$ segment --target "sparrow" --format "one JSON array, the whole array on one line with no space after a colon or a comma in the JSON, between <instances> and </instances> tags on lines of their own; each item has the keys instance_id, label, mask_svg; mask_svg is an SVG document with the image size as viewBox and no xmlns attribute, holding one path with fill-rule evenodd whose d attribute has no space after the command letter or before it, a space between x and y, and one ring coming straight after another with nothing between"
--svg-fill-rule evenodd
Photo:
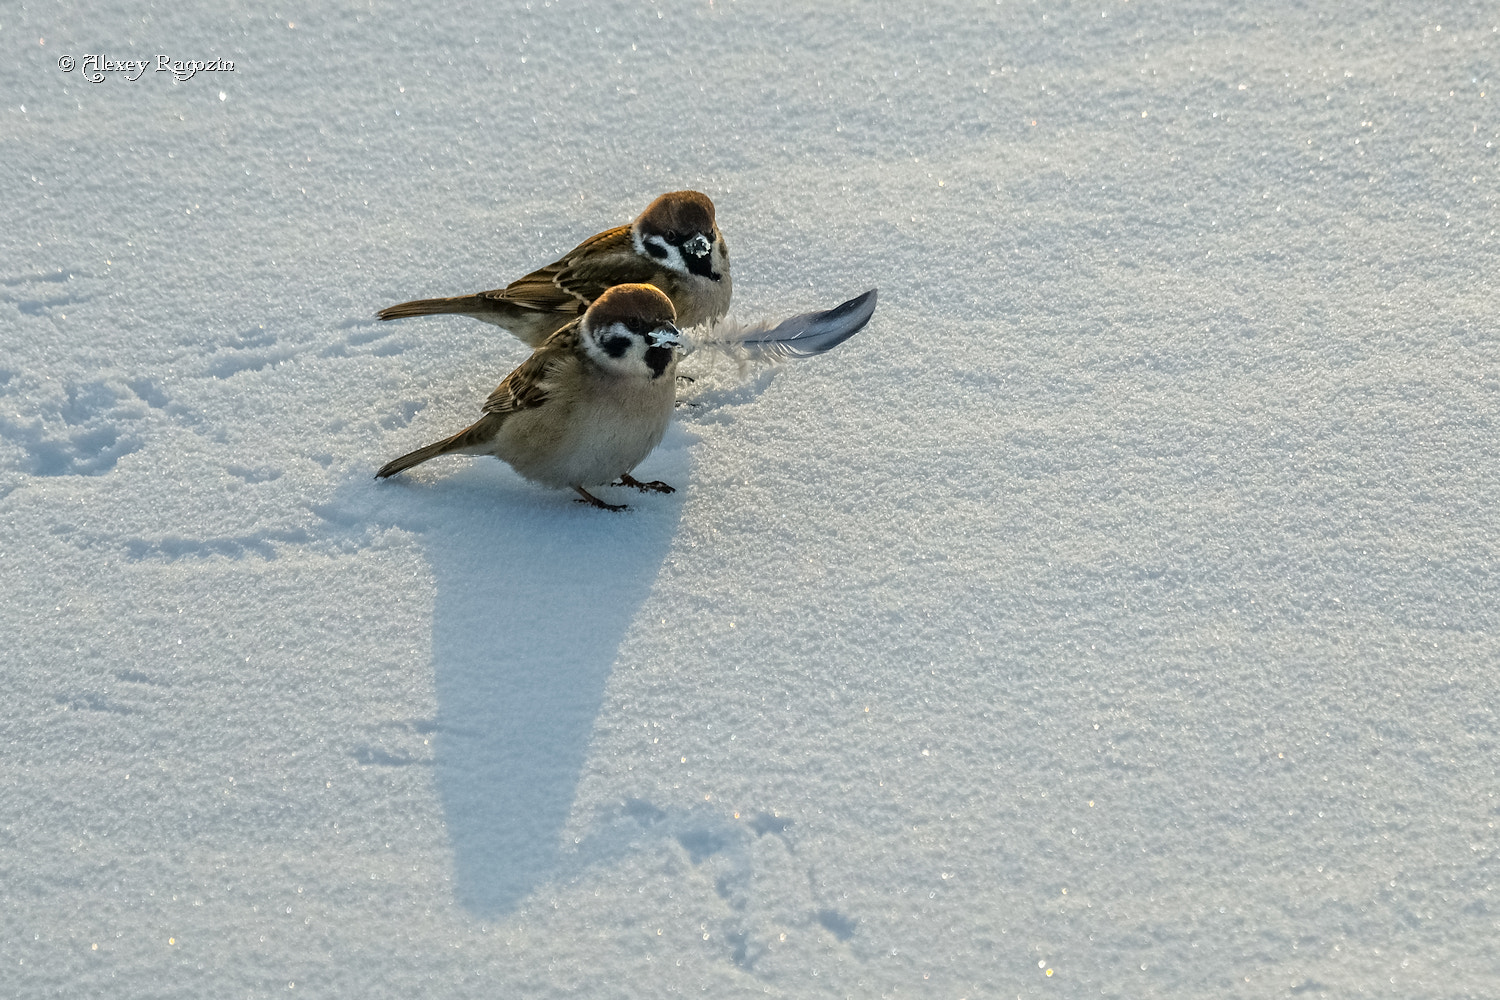
<instances>
[{"instance_id":1,"label":"sparrow","mask_svg":"<svg viewBox=\"0 0 1500 1000\"><path fill-rule=\"evenodd\" d=\"M546 486L575 489L584 502L608 511L627 508L601 500L586 488L608 483L663 493L676 492L664 482L642 483L628 473L659 444L674 410L676 365L682 342L671 300L652 284L631 283L606 289L581 316L559 329L503 380L485 402L480 420L456 434L391 461L378 470L376 478L387 478L442 454L493 455L507 462L523 477Z\"/></svg>"},{"instance_id":2,"label":"sparrow","mask_svg":"<svg viewBox=\"0 0 1500 1000\"><path fill-rule=\"evenodd\" d=\"M675 307L678 324L687 329L723 317L728 309L732 291L727 245L716 223L713 202L697 191L675 191L658 196L631 224L610 229L589 238L561 259L512 282L504 288L453 297L416 300L387 307L377 314L381 320L445 313L462 314L503 327L535 348L576 318L609 287L627 283L647 283L665 292Z\"/></svg>"}]
</instances>

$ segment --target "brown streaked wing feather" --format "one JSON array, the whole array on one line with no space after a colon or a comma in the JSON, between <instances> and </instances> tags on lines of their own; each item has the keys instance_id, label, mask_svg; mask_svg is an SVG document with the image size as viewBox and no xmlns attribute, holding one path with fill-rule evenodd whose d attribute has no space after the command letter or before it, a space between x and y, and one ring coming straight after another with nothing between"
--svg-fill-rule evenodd
<instances>
[{"instance_id":1,"label":"brown streaked wing feather","mask_svg":"<svg viewBox=\"0 0 1500 1000\"><path fill-rule=\"evenodd\" d=\"M583 246L593 245L589 253L576 253L569 256L566 266L554 279L560 287L591 303L611 287L628 283L652 283L662 269L636 252L630 233L630 228L626 226L601 234Z\"/></svg>"},{"instance_id":2,"label":"brown streaked wing feather","mask_svg":"<svg viewBox=\"0 0 1500 1000\"><path fill-rule=\"evenodd\" d=\"M501 290L483 293L485 297L505 300L521 307L547 312L562 312L580 314L609 287L626 282L649 282L658 270L635 252L628 226L621 226L598 234L585 241L560 260L523 276Z\"/></svg>"},{"instance_id":3,"label":"brown streaked wing feather","mask_svg":"<svg viewBox=\"0 0 1500 1000\"><path fill-rule=\"evenodd\" d=\"M573 341L576 336L576 325L571 325L557 332L525 362L509 374L489 396L482 409L482 413L503 416L542 405L548 400L550 387L565 366L577 362Z\"/></svg>"}]
</instances>

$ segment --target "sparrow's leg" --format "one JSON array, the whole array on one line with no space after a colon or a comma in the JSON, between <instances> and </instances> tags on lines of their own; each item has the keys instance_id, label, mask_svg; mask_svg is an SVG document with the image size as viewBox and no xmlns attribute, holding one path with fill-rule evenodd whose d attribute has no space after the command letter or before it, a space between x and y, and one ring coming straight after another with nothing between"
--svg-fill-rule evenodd
<instances>
[{"instance_id":1,"label":"sparrow's leg","mask_svg":"<svg viewBox=\"0 0 1500 1000\"><path fill-rule=\"evenodd\" d=\"M648 483L644 483L635 479L627 473L622 475L619 485L634 488L642 492L651 491L661 493L675 493L675 488L661 481L655 481Z\"/></svg>"},{"instance_id":2,"label":"sparrow's leg","mask_svg":"<svg viewBox=\"0 0 1500 1000\"><path fill-rule=\"evenodd\" d=\"M587 503L597 508L612 511L619 511L628 509L627 505L621 504L610 504L594 496L580 486L575 486L575 490L580 494L582 499L574 501L579 502Z\"/></svg>"}]
</instances>

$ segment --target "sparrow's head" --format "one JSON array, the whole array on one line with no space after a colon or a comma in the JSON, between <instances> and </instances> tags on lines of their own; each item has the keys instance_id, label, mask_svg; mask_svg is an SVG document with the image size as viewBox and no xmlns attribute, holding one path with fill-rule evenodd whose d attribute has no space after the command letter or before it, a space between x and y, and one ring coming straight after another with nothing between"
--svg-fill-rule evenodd
<instances>
[{"instance_id":1,"label":"sparrow's head","mask_svg":"<svg viewBox=\"0 0 1500 1000\"><path fill-rule=\"evenodd\" d=\"M651 379L657 378L674 366L677 353L682 348L681 333L675 325L675 309L667 295L654 286L646 284L623 284L609 288L589 306L582 320L580 334L585 353L602 368L621 375L644 375Z\"/></svg>"},{"instance_id":2,"label":"sparrow's head","mask_svg":"<svg viewBox=\"0 0 1500 1000\"><path fill-rule=\"evenodd\" d=\"M696 191L678 191L664 194L655 199L632 224L632 237L638 252L679 273L696 275L718 281L722 276L715 268L716 259L723 261L723 238L716 225L713 202L706 196ZM716 244L721 252L715 255Z\"/></svg>"}]
</instances>

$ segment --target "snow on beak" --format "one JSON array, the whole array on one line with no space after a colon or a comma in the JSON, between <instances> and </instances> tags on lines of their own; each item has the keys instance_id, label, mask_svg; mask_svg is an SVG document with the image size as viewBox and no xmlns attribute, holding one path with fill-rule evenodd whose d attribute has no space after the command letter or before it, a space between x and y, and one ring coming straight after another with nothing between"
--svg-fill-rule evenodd
<instances>
[{"instance_id":1,"label":"snow on beak","mask_svg":"<svg viewBox=\"0 0 1500 1000\"><path fill-rule=\"evenodd\" d=\"M677 350L682 350L682 333L674 324L668 323L657 328L647 335L646 340L648 347L659 347Z\"/></svg>"},{"instance_id":2,"label":"snow on beak","mask_svg":"<svg viewBox=\"0 0 1500 1000\"><path fill-rule=\"evenodd\" d=\"M705 256L710 252L711 242L704 234L698 233L681 245L683 251L697 257Z\"/></svg>"}]
</instances>

